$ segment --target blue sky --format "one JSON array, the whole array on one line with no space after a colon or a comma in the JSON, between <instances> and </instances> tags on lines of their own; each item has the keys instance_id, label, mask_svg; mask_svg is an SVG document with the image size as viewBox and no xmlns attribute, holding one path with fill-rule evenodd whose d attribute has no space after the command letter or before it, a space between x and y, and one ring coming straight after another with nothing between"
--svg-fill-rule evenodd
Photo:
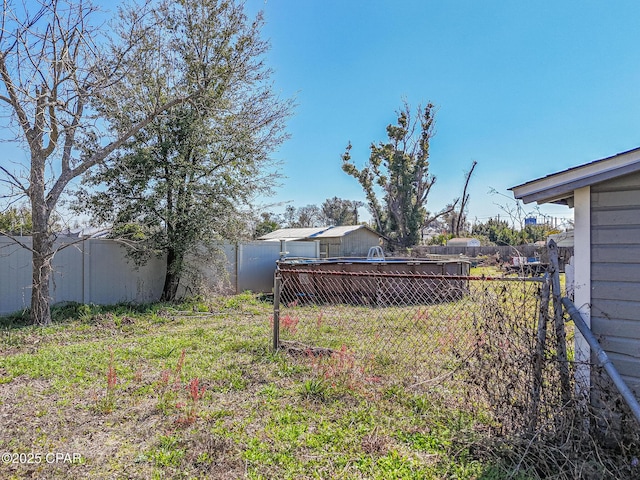
<instances>
[{"instance_id":1,"label":"blue sky","mask_svg":"<svg viewBox=\"0 0 640 480\"><path fill-rule=\"evenodd\" d=\"M289 202L296 207L320 203L329 196L365 200L358 182L341 171L341 156L349 140L353 144L352 157L359 168L368 160L370 142L384 141L386 125L393 123L404 98L413 106L433 102L437 107L437 133L431 144L430 170L438 178L428 202L429 211L438 211L462 192L463 177L474 159L478 162L470 190L469 218L482 220L502 212L497 204L509 204L509 199L489 193L492 188L512 198L508 188L557 171L640 146L640 1L461 1L401 0L246 0L247 12L264 11L266 24L262 32L272 45L266 61L274 70L274 87L284 97L296 96L297 108L287 127L292 136L274 156L283 162L284 181L276 196L264 202ZM541 210L553 216L572 217L571 209L551 205Z\"/></svg>"}]
</instances>

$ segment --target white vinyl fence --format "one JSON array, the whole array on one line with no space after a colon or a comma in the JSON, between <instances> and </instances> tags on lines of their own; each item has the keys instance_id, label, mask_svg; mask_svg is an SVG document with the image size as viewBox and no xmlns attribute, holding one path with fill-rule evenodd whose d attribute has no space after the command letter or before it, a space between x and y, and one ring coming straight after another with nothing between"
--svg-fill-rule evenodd
<instances>
[{"instance_id":1,"label":"white vinyl fence","mask_svg":"<svg viewBox=\"0 0 640 480\"><path fill-rule=\"evenodd\" d=\"M228 264L228 271L232 272L230 277L234 279L233 290L237 293L249 290L256 292L272 292L276 262L282 254L291 257L320 258L319 242L297 241L282 242L256 241L229 246L232 253L227 254Z\"/></svg>"},{"instance_id":2,"label":"white vinyl fence","mask_svg":"<svg viewBox=\"0 0 640 480\"><path fill-rule=\"evenodd\" d=\"M228 293L240 293L245 291L262 292L271 292L274 284L274 276L277 260L284 256L292 257L319 258L320 254L319 241L255 241L243 243L225 243L221 249L225 256L222 260L225 264L226 270L226 278L221 278L219 265L221 260L211 257L210 265L198 265L204 284ZM178 292L179 296L191 293L187 284L189 279L183 279Z\"/></svg>"},{"instance_id":3,"label":"white vinyl fence","mask_svg":"<svg viewBox=\"0 0 640 480\"><path fill-rule=\"evenodd\" d=\"M113 304L121 302L144 303L157 301L161 296L166 268L165 258L152 257L145 265L138 267L127 256L125 247L119 242L109 239L88 239L81 241L75 238L58 241L56 247L67 245L57 252L53 261L54 274L51 280L51 290L52 304L71 301L80 303ZM223 246L228 277L221 279L215 268L205 268L204 278L216 286L225 283L231 293L238 293L247 290L258 292L271 292L273 285L273 276L276 264L282 252L287 252L288 256L319 257L319 244L315 242L251 242L237 245L228 243ZM0 237L0 315L16 312L29 307L31 295L31 252L6 237ZM31 237L17 237L18 241L31 248Z\"/></svg>"}]
</instances>

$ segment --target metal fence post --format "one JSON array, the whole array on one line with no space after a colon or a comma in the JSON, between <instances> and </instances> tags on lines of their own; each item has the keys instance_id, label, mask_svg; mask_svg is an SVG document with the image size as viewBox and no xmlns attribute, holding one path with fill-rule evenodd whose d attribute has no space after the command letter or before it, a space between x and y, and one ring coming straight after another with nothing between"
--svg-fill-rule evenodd
<instances>
[{"instance_id":1,"label":"metal fence post","mask_svg":"<svg viewBox=\"0 0 640 480\"><path fill-rule=\"evenodd\" d=\"M280 331L279 327L280 305L280 297L281 293L282 279L277 271L274 277L274 299L273 322L273 345L272 347L274 352L278 350L279 346L279 335Z\"/></svg>"},{"instance_id":2,"label":"metal fence post","mask_svg":"<svg viewBox=\"0 0 640 480\"><path fill-rule=\"evenodd\" d=\"M568 404L572 397L566 345L566 336L564 320L563 316L562 295L559 276L558 250L555 241L550 240L548 244L548 251L551 268L552 284L552 290L554 309L554 318L557 348L557 358L560 377L561 389L561 396L563 405Z\"/></svg>"},{"instance_id":3,"label":"metal fence post","mask_svg":"<svg viewBox=\"0 0 640 480\"><path fill-rule=\"evenodd\" d=\"M532 434L537 427L541 391L543 383L543 371L546 346L547 328L547 323L549 316L550 292L551 284L550 277L546 272L540 293L540 304L538 326L536 340L536 350L534 354L534 369L533 376L532 397L531 418L529 427Z\"/></svg>"}]
</instances>

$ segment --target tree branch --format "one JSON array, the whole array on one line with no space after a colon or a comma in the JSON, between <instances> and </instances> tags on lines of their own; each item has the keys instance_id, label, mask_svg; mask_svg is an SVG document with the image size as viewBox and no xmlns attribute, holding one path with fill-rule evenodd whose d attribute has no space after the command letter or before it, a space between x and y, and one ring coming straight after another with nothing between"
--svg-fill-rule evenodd
<instances>
[{"instance_id":1,"label":"tree branch","mask_svg":"<svg viewBox=\"0 0 640 480\"><path fill-rule=\"evenodd\" d=\"M133 136L139 131L148 125L163 112L168 110L175 106L186 102L200 94L202 91L198 91L185 97L175 99L165 104L156 110L141 121L135 124L124 133L117 139L82 162L77 167L62 172L47 196L47 204L51 209L55 205L59 197L68 183L73 179L81 175L89 169L101 162L117 149L126 143L127 140Z\"/></svg>"},{"instance_id":2,"label":"tree branch","mask_svg":"<svg viewBox=\"0 0 640 480\"><path fill-rule=\"evenodd\" d=\"M29 196L29 192L28 188L24 187L17 177L10 172L4 167L0 165L0 170L1 170L13 181L11 182L6 182L16 187L20 190L27 196Z\"/></svg>"},{"instance_id":3,"label":"tree branch","mask_svg":"<svg viewBox=\"0 0 640 480\"><path fill-rule=\"evenodd\" d=\"M0 230L0 237L4 237L8 238L16 244L25 249L31 251L29 252L35 253L33 249L22 242L18 240L17 240L15 236Z\"/></svg>"}]
</instances>

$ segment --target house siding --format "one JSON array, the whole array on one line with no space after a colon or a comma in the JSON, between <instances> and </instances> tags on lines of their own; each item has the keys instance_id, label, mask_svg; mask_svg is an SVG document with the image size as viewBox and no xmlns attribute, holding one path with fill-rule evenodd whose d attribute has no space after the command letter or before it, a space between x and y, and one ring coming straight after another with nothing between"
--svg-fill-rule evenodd
<instances>
[{"instance_id":1,"label":"house siding","mask_svg":"<svg viewBox=\"0 0 640 480\"><path fill-rule=\"evenodd\" d=\"M640 395L640 173L636 173L591 186L591 327L620 373L627 381L631 389Z\"/></svg>"}]
</instances>

